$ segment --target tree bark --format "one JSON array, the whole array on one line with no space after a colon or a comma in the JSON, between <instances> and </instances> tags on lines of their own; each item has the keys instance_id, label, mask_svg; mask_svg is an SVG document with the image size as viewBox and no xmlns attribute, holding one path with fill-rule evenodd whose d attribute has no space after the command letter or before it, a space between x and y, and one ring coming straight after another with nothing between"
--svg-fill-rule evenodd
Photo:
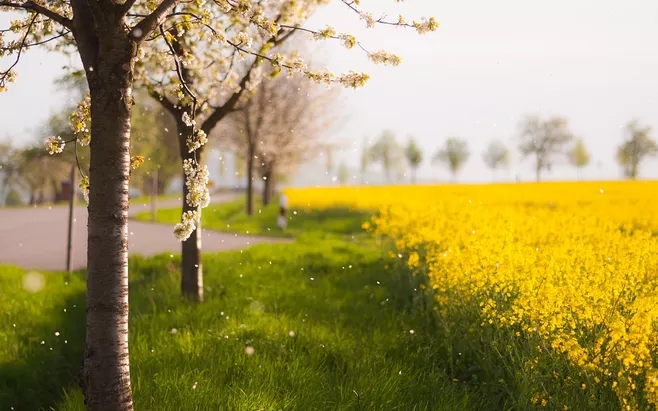
<instances>
[{"instance_id":1,"label":"tree bark","mask_svg":"<svg viewBox=\"0 0 658 411\"><path fill-rule=\"evenodd\" d=\"M202 230L200 222L187 240L182 242L181 259L181 289L182 295L192 301L203 302L203 281L202 258ZM201 163L203 147L190 154L186 144L187 138L193 130L178 118L177 121L177 127L179 134L179 143L180 153L182 161L196 158L197 162ZM187 203L186 198L189 191L185 183L185 172L182 176L183 180L182 213L189 211L196 211L201 212L201 210L192 207Z\"/></svg>"},{"instance_id":2,"label":"tree bark","mask_svg":"<svg viewBox=\"0 0 658 411\"><path fill-rule=\"evenodd\" d=\"M128 222L130 158L129 150L132 100L132 87L136 47L119 25L114 32L105 30L94 46L94 39L76 38L87 74L91 97L91 131L89 180L90 184L88 211L88 232L86 313L86 345L83 369L83 387L87 409L91 411L133 411L133 402L130 380L128 341ZM94 23L80 20L78 24Z\"/></svg>"},{"instance_id":3,"label":"tree bark","mask_svg":"<svg viewBox=\"0 0 658 411\"><path fill-rule=\"evenodd\" d=\"M273 191L274 182L273 179L273 173L271 169L264 173L265 178L263 182L263 186L262 199L263 206L268 206L271 202Z\"/></svg>"},{"instance_id":4,"label":"tree bark","mask_svg":"<svg viewBox=\"0 0 658 411\"><path fill-rule=\"evenodd\" d=\"M537 165L536 168L535 172L536 174L536 182L539 182L541 179L541 169L542 169L541 165Z\"/></svg>"},{"instance_id":5,"label":"tree bark","mask_svg":"<svg viewBox=\"0 0 658 411\"><path fill-rule=\"evenodd\" d=\"M254 155L254 149L253 144L248 143L248 155L246 165L247 163L247 179L246 208L246 212L249 216L253 215L254 203L253 193Z\"/></svg>"}]
</instances>

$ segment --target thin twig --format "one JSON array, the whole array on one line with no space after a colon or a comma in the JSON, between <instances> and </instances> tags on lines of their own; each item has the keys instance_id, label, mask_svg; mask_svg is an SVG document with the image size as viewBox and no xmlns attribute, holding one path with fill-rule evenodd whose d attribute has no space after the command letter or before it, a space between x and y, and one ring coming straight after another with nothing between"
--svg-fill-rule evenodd
<instances>
[{"instance_id":1,"label":"thin twig","mask_svg":"<svg viewBox=\"0 0 658 411\"><path fill-rule=\"evenodd\" d=\"M19 63L21 55L26 45L27 38L39 14L35 13L31 20L21 41L15 60L6 71L0 72L0 88L6 86L6 82L12 69Z\"/></svg>"}]
</instances>

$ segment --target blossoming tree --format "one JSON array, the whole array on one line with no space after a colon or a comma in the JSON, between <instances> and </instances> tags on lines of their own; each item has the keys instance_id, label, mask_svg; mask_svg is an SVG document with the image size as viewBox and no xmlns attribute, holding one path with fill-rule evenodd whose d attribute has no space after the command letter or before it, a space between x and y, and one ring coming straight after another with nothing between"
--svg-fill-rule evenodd
<instances>
[{"instance_id":1,"label":"blossoming tree","mask_svg":"<svg viewBox=\"0 0 658 411\"><path fill-rule=\"evenodd\" d=\"M261 82L253 94L244 95L239 105L239 109L232 113L214 131L221 137L220 146L226 148L244 159L247 179L246 211L249 216L253 213L254 203L253 191L254 173L257 172L263 183L263 206L268 204L276 182L280 176L289 175L303 162L328 149L331 145L328 141L334 118L331 108L337 96L336 89L327 89L298 76L289 79L280 77L275 79Z\"/></svg>"},{"instance_id":2,"label":"blossoming tree","mask_svg":"<svg viewBox=\"0 0 658 411\"><path fill-rule=\"evenodd\" d=\"M312 79L326 84L337 83L350 87L358 87L366 82L368 75L352 72L338 76L328 72L311 72L297 49L281 47L296 33L306 34L316 39L339 39L347 48L360 47L366 50L351 34L338 34L332 26L315 30L301 26L324 1L293 2L288 0L276 0L265 2L241 2L219 1L201 4L191 4L176 9L166 26L153 34L150 52L144 53L136 66L136 80L177 119L177 128L184 178L181 221L175 228L175 234L182 242L181 287L183 295L197 301L203 301L203 273L201 253L202 246L200 220L201 209L207 205L208 199L204 188L209 177L202 161L204 146L213 129L234 109L246 91L252 91L264 79L285 70L290 74L302 72ZM346 2L351 9L359 13L369 26L379 23L406 26L404 20L389 22L383 19L376 20L369 14L357 8L359 2ZM398 65L400 61L398 57L385 51L367 52L371 60L377 63ZM436 29L436 22L430 20L412 24L420 32Z\"/></svg>"},{"instance_id":3,"label":"blossoming tree","mask_svg":"<svg viewBox=\"0 0 658 411\"><path fill-rule=\"evenodd\" d=\"M179 117L186 127L185 144L190 154L204 145L207 133L198 125L197 116L203 113L204 101L213 102L213 98L204 96L210 89L193 90L188 87L184 69L186 61L178 56L214 55L214 44L227 44L237 50L237 55L250 55L262 62L269 62L274 69L302 73L312 80L354 87L364 85L369 76L352 72L342 75L308 70L302 58L272 53L268 47L254 48L251 39L255 33L277 38L291 31L304 31L321 37L341 39L348 47L359 44L354 37L336 33L331 27L318 31L301 27L309 11L332 0L275 0L259 2L248 0L149 0L0 0L0 12L18 13L19 18L0 30L0 56L13 56L14 60L7 69L0 70L0 92L15 78L21 55L31 47L44 47L79 55L89 87L89 94L71 118L76 138L67 142L55 135L47 140L47 149L54 154L62 151L66 143L90 145L90 172L80 180L88 202L88 230L86 318L87 331L83 368L83 388L87 410L133 410L133 404L129 370L128 327L128 196L130 169L143 161L143 157L130 155L130 129L134 82L142 60L158 52L165 56L160 64L178 79L178 98L185 101L187 110ZM189 206L175 232L180 239L188 238L199 224L199 209L208 204L208 170L191 154L183 163L186 177L186 201ZM370 28L379 23L411 27L423 33L437 29L438 25L434 18L408 23L402 18L396 21L377 19L361 9L360 0L340 0L347 11L358 13ZM400 59L383 51L368 53L373 61L397 64ZM175 39L188 29L198 36L187 43ZM227 35L232 27L245 27L235 37ZM289 19L277 18L279 14L293 16ZM270 9L283 11L271 14Z\"/></svg>"}]
</instances>

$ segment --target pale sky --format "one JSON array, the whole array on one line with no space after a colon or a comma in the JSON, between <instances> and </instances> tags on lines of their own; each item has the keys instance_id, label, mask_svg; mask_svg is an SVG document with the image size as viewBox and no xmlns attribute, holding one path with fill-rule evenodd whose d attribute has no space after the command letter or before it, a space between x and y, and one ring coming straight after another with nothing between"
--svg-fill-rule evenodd
<instances>
[{"instance_id":1,"label":"pale sky","mask_svg":"<svg viewBox=\"0 0 658 411\"><path fill-rule=\"evenodd\" d=\"M382 67L371 64L360 50L348 50L330 40L321 48L326 54L321 57L335 73L352 70L368 72L373 78L366 87L357 91L345 90L340 107L349 118L337 137L354 140L356 151L348 148L341 157L353 167L357 167L360 147L365 137L376 138L383 129L394 130L402 143L412 134L430 157L446 138L454 136L468 140L472 155L458 179L465 182L489 181L492 175L483 163L481 154L491 139L501 139L513 148L513 159L507 179L517 171L525 181L533 177L530 161L520 162L514 138L519 120L525 114L558 115L567 117L573 132L584 140L592 155L592 164L583 171L583 177L590 179L616 179L621 174L614 160L615 149L624 137L621 128L633 117L654 128L653 139L658 138L658 0L630 0L623 2L611 0L554 0L550 2L531 0L462 0L458 1L410 0L398 4L391 0L364 0L361 5L377 16L385 10L393 21L400 13L409 19L434 16L441 25L438 31L421 36L413 30L380 26L370 30L339 1L319 11L306 26L319 29L329 22L339 31L352 33L371 50L384 49L400 55L404 60L399 67ZM12 135L15 141L26 141L37 137L31 129L50 115L62 102L52 83L67 60L56 54L47 54L35 49L25 55L18 68L19 76L8 92L0 94L0 139ZM428 178L448 179L447 171L425 162L418 175ZM565 164L546 174L546 179L572 179L576 172ZM658 159L650 159L641 167L641 178L658 178ZM5 12L0 18L0 27L5 27L8 19ZM0 63L4 68L9 60L1 58Z\"/></svg>"}]
</instances>

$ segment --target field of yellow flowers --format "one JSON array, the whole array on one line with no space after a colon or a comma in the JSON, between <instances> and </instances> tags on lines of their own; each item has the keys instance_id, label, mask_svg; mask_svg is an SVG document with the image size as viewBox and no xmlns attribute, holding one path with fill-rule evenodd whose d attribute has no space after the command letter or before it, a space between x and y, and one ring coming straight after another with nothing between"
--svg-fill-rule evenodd
<instances>
[{"instance_id":1,"label":"field of yellow flowers","mask_svg":"<svg viewBox=\"0 0 658 411\"><path fill-rule=\"evenodd\" d=\"M291 207L319 208L339 205L373 210L374 217L367 227L381 238L390 240L394 254L412 275L427 285L445 340L446 366L457 380L489 386L493 393L522 408L571 409L653 409L658 402L658 182L591 182L583 183L358 187L287 190Z\"/></svg>"}]
</instances>

